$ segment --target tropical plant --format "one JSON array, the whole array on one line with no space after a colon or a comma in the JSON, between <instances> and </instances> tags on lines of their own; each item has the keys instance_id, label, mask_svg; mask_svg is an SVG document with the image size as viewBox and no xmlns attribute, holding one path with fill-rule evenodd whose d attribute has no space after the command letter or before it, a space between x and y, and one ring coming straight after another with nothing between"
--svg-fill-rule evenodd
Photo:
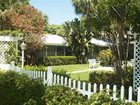
<instances>
[{"instance_id":1,"label":"tropical plant","mask_svg":"<svg viewBox=\"0 0 140 105\"><path fill-rule=\"evenodd\" d=\"M86 29L83 24L82 21L77 20L79 19L74 19L73 21L69 22L65 22L64 27L65 33L63 37L67 40L68 44L68 47L69 45L71 49L74 56L75 55L77 58L77 62L80 63L84 63L88 60L87 59L89 53L89 49L90 39L92 38L92 34L90 33L89 35L86 30Z\"/></svg>"}]
</instances>

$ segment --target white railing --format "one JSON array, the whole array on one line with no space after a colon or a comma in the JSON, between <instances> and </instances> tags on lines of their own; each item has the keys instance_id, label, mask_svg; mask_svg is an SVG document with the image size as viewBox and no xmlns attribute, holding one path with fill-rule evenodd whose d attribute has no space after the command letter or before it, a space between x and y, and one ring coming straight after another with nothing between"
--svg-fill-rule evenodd
<instances>
[{"instance_id":1,"label":"white railing","mask_svg":"<svg viewBox=\"0 0 140 105\"><path fill-rule=\"evenodd\" d=\"M129 97L125 98L125 90L124 86L121 86L119 90L120 90L120 95L117 95L117 87L115 84L111 90L111 87L108 83L105 87L103 84L100 84L98 87L96 83L93 84L79 81L73 80L70 78L65 77L55 74L52 73L52 71L51 66L50 68L49 66L47 71L31 71L23 70L20 68L13 65L11 66L11 70L15 70L14 71L27 74L29 77L34 78L43 78L44 84L45 85L60 85L68 87L72 89L77 89L82 95L87 96L88 96L89 99L91 95L91 94L99 92L103 90L105 90L107 93L108 94L112 96L111 98L114 100L117 100L118 99L117 96L121 98L119 99L126 99L126 102L133 102L133 89L131 85L128 89L128 96ZM137 96L137 100L135 101L140 102L140 86L138 89ZM112 91L112 95L111 93L110 91Z\"/></svg>"}]
</instances>

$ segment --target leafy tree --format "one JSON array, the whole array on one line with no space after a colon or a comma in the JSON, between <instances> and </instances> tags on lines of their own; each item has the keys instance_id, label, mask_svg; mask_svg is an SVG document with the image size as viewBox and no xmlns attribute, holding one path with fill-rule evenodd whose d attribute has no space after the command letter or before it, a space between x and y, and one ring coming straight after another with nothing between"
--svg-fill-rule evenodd
<instances>
[{"instance_id":1,"label":"leafy tree","mask_svg":"<svg viewBox=\"0 0 140 105\"><path fill-rule=\"evenodd\" d=\"M122 63L124 59L127 66L128 55L129 48L131 37L129 33L128 33L130 28L132 28L133 29L129 31L136 32L138 32L139 26L138 18L140 13L139 11L140 11L138 4L140 4L140 2L137 0L95 0L73 0L73 5L75 6L76 10L79 10L79 14L80 13L84 15L86 14L92 16L89 18L92 18L94 27L101 36L112 42L112 46L110 46L111 49L114 56L114 62L115 70L119 79L120 83L123 83L123 76L126 71L127 73L127 67L124 70L122 67ZM86 5L84 4L89 4L88 7L89 5L88 9L83 6L79 6L82 5Z\"/></svg>"},{"instance_id":2,"label":"leafy tree","mask_svg":"<svg viewBox=\"0 0 140 105\"><path fill-rule=\"evenodd\" d=\"M0 0L0 11L4 11L11 8L12 6L16 4L21 4L19 5L24 4L29 4L29 0Z\"/></svg>"},{"instance_id":3,"label":"leafy tree","mask_svg":"<svg viewBox=\"0 0 140 105\"><path fill-rule=\"evenodd\" d=\"M48 25L46 31L47 33L60 35L64 35L64 30L62 25L57 25L51 24L53 25Z\"/></svg>"},{"instance_id":4,"label":"leafy tree","mask_svg":"<svg viewBox=\"0 0 140 105\"><path fill-rule=\"evenodd\" d=\"M78 61L76 62L81 63L82 63L86 62L89 52L89 48L90 40L92 36L92 34L87 34L87 31L86 31L84 26L81 20L80 22L78 19L76 19L70 22L65 22L64 27L65 33L63 37L67 40L68 44L70 47L73 53L73 55L75 55L76 56Z\"/></svg>"},{"instance_id":5,"label":"leafy tree","mask_svg":"<svg viewBox=\"0 0 140 105\"><path fill-rule=\"evenodd\" d=\"M43 16L42 13L33 7L29 5L15 5L10 9L5 11L0 14L0 30L17 30L23 33L23 39L27 45L27 47L26 54L29 55L25 57L28 58L25 60L29 63L34 63L34 61L33 56L37 48L38 49L39 49L41 45L41 40L43 32L44 33L46 25L47 25L46 20L46 16Z\"/></svg>"},{"instance_id":6,"label":"leafy tree","mask_svg":"<svg viewBox=\"0 0 140 105\"><path fill-rule=\"evenodd\" d=\"M95 1L96 0L72 0L73 5L75 8L75 12L78 14L82 14L82 18L81 18L84 22L85 20L85 24L87 35L89 35L90 34L92 29L94 28L92 28L93 24L92 26L92 20L91 15L92 17L91 13L94 11L93 4Z\"/></svg>"}]
</instances>

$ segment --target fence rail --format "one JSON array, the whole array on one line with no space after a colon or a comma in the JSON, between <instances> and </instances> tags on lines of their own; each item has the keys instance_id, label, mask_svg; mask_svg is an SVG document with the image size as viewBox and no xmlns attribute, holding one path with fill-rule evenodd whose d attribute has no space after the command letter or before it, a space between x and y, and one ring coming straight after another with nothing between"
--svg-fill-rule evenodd
<instances>
[{"instance_id":1,"label":"fence rail","mask_svg":"<svg viewBox=\"0 0 140 105\"><path fill-rule=\"evenodd\" d=\"M118 96L121 100L125 99L127 103L128 102L133 102L133 89L131 85L128 89L128 92L127 91L126 93L128 93L128 96L126 99L125 95L125 90L124 86L121 86L120 89L119 89L115 84L111 90L111 87L108 83L105 87L103 84L98 85L95 83L93 84L79 81L73 80L70 78L65 77L55 74L52 73L52 68L50 67L49 66L47 71L31 71L23 70L20 68L13 65L11 65L11 70L13 70L17 72L26 74L31 78L43 78L44 85L60 85L68 87L72 89L77 89L82 95L87 96L88 96L89 99L91 95L91 94L99 92L103 90L105 90L107 93L108 94L112 96L111 98L114 100L115 100L119 99L117 98ZM137 100L135 101L140 102L140 88L139 86L137 93ZM117 91L120 90L120 93L121 94L117 95ZM112 95L111 93L110 91L112 91Z\"/></svg>"}]
</instances>

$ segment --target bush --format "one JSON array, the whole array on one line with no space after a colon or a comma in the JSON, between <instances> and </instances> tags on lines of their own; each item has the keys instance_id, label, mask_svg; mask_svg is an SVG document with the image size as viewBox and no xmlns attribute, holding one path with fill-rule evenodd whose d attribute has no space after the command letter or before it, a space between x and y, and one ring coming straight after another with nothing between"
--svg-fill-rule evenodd
<instances>
[{"instance_id":1,"label":"bush","mask_svg":"<svg viewBox=\"0 0 140 105\"><path fill-rule=\"evenodd\" d=\"M77 62L76 57L72 56L47 56L49 57L45 57L44 60L44 65L51 66L59 65L63 65L76 64L76 60Z\"/></svg>"},{"instance_id":2,"label":"bush","mask_svg":"<svg viewBox=\"0 0 140 105\"><path fill-rule=\"evenodd\" d=\"M90 98L87 103L89 103L86 105L137 105L137 104L133 102L134 103L126 103L125 100L117 99L119 100L114 101L112 100L110 95L109 95L104 91L100 91L102 92L92 94Z\"/></svg>"},{"instance_id":3,"label":"bush","mask_svg":"<svg viewBox=\"0 0 140 105\"><path fill-rule=\"evenodd\" d=\"M31 79L25 75L23 74L19 74L12 71L8 71L8 72L1 74L0 75L0 105L21 105L26 104L24 105L29 105L30 102L31 103L35 103L36 101L36 105L44 105L44 102L42 98L44 94L45 91L44 86L42 80L38 79ZM33 104L30 104L31 105Z\"/></svg>"},{"instance_id":4,"label":"bush","mask_svg":"<svg viewBox=\"0 0 140 105\"><path fill-rule=\"evenodd\" d=\"M68 72L64 70L63 69L59 71L57 69L53 71L53 73L61 76L70 78L71 73L70 75L70 73L66 73Z\"/></svg>"},{"instance_id":5,"label":"bush","mask_svg":"<svg viewBox=\"0 0 140 105\"><path fill-rule=\"evenodd\" d=\"M89 75L89 82L94 83L101 84L101 83L105 85L108 84L112 85L116 84L117 86L118 83L117 78L115 73L110 71L93 71L95 72L91 72Z\"/></svg>"},{"instance_id":6,"label":"bush","mask_svg":"<svg viewBox=\"0 0 140 105\"><path fill-rule=\"evenodd\" d=\"M76 90L71 90L70 88L61 86L57 85L59 86L51 86L47 87L44 97L44 99L46 103L46 105L84 105L85 101L86 103L86 98L78 93Z\"/></svg>"},{"instance_id":7,"label":"bush","mask_svg":"<svg viewBox=\"0 0 140 105\"><path fill-rule=\"evenodd\" d=\"M128 87L133 85L133 67L129 66L127 67L127 71L125 72L123 78L124 76L123 80L124 79L125 86Z\"/></svg>"},{"instance_id":8,"label":"bush","mask_svg":"<svg viewBox=\"0 0 140 105\"><path fill-rule=\"evenodd\" d=\"M108 49L100 51L98 58L100 60L100 64L104 66L108 66L112 65L112 56L113 58L112 53L110 49Z\"/></svg>"},{"instance_id":9,"label":"bush","mask_svg":"<svg viewBox=\"0 0 140 105\"><path fill-rule=\"evenodd\" d=\"M89 75L89 82L94 83L101 84L101 83L105 85L108 84L112 85L111 86L115 85L115 84L120 86L121 84L120 85L116 74L114 73L116 72L106 71L93 71L95 72L91 72ZM133 84L133 68L129 66L127 69L127 72L125 72L123 78L124 82L124 86L127 87L134 85Z\"/></svg>"}]
</instances>

